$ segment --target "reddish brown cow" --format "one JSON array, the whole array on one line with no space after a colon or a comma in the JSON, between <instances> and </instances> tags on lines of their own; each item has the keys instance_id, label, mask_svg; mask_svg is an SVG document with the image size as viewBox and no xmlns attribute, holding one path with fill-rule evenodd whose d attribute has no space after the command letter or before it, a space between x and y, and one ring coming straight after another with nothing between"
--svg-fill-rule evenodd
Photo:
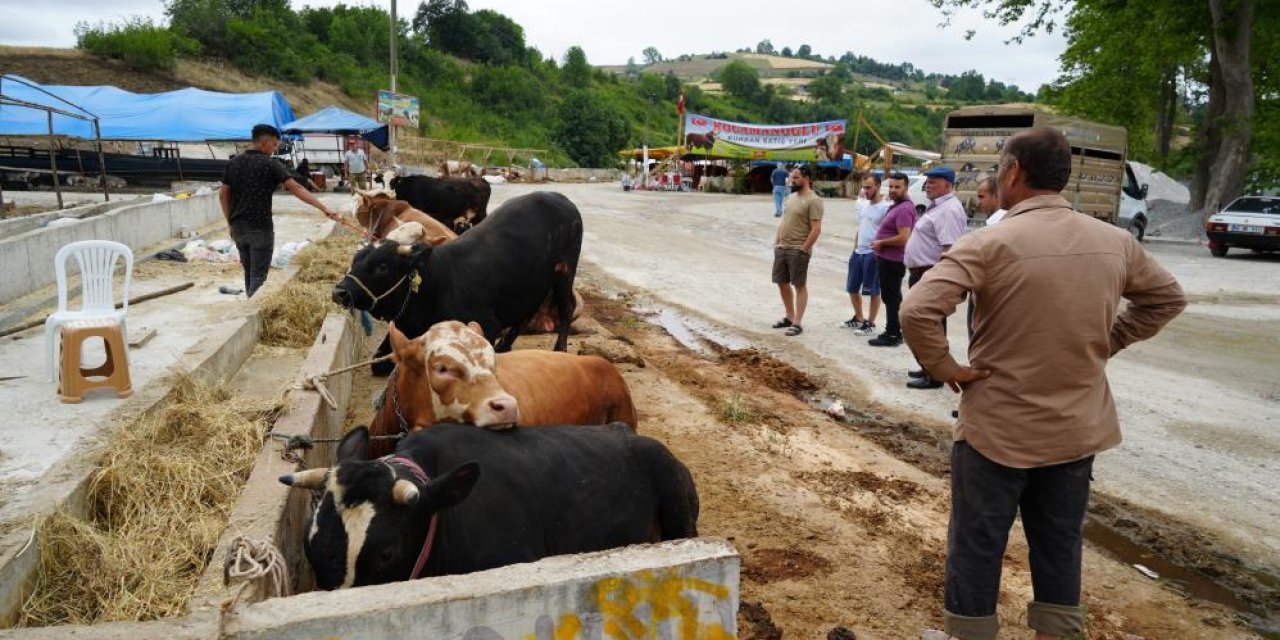
<instances>
[{"instance_id":1,"label":"reddish brown cow","mask_svg":"<svg viewBox=\"0 0 1280 640\"><path fill-rule=\"evenodd\" d=\"M496 355L477 327L451 321L437 324L421 337L411 340L392 325L388 331L398 369L388 381L383 402L369 427L370 435L388 435L419 430L441 422L463 422L492 429L563 424L594 425L622 422L635 429L638 419L626 382L613 364L601 358L538 350L521 350ZM372 440L370 457L382 456L394 449L394 440Z\"/></svg>"}]
</instances>

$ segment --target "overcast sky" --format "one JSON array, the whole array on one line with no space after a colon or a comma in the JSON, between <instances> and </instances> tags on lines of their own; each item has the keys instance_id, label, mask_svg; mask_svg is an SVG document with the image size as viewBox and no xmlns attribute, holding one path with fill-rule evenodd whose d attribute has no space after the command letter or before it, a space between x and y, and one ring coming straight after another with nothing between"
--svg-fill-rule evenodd
<instances>
[{"instance_id":1,"label":"overcast sky","mask_svg":"<svg viewBox=\"0 0 1280 640\"><path fill-rule=\"evenodd\" d=\"M769 38L778 50L807 44L824 57L850 51L886 62L910 62L927 72L954 73L975 69L984 75L1032 91L1055 78L1064 41L1059 35L1040 35L1021 45L1004 43L1016 30L989 23L976 11L965 11L949 27L941 28L942 15L925 0L897 0L890 2L829 3L829 16L812 3L795 3L778 0L705 0L677 5L682 11L658 10L665 3L617 2L609 0L469 0L470 9L490 8L509 16L524 27L528 44L559 59L572 44L582 46L592 64L624 64L629 56L642 61L641 51L652 44L668 59L684 53L731 51ZM0 0L0 44L68 47L74 45L73 28L78 21L112 21L138 14L164 20L161 0L58 0L54 2ZM411 17L419 3L409 0L398 0L398 14ZM295 7L338 4L338 0L291 0ZM347 0L347 4L389 7L391 0ZM977 31L974 39L966 42L964 35L970 28Z\"/></svg>"}]
</instances>

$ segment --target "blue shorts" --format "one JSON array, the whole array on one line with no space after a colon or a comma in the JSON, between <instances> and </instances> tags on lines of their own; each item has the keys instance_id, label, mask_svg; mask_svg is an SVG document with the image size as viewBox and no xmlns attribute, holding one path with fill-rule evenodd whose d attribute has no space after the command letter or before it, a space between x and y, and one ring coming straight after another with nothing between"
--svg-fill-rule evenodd
<instances>
[{"instance_id":1,"label":"blue shorts","mask_svg":"<svg viewBox=\"0 0 1280 640\"><path fill-rule=\"evenodd\" d=\"M869 295L873 296L880 295L880 287L877 275L877 265L874 253L859 254L854 252L849 259L846 291L851 294L860 291L862 295Z\"/></svg>"}]
</instances>

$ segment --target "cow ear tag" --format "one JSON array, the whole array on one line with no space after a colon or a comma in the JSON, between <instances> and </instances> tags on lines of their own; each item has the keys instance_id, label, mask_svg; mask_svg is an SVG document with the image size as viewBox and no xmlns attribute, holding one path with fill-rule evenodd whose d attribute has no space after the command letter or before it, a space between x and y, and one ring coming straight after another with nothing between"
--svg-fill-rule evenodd
<instances>
[{"instance_id":1,"label":"cow ear tag","mask_svg":"<svg viewBox=\"0 0 1280 640\"><path fill-rule=\"evenodd\" d=\"M418 293L420 286L422 282L422 278L420 274L415 271L410 281L410 291L415 294Z\"/></svg>"}]
</instances>

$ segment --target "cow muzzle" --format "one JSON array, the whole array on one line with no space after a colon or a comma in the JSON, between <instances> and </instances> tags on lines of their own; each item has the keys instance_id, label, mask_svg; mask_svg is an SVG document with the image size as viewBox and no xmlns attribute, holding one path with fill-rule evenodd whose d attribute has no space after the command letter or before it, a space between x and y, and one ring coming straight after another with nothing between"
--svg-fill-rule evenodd
<instances>
[{"instance_id":1,"label":"cow muzzle","mask_svg":"<svg viewBox=\"0 0 1280 640\"><path fill-rule=\"evenodd\" d=\"M333 302L344 308L350 308L354 306L353 294L341 283L334 287L331 295Z\"/></svg>"},{"instance_id":2,"label":"cow muzzle","mask_svg":"<svg viewBox=\"0 0 1280 640\"><path fill-rule=\"evenodd\" d=\"M473 410L473 418L472 423L479 427L494 430L501 430L513 427L519 421L519 413L518 404L515 398L508 394L504 393L479 401Z\"/></svg>"}]
</instances>

